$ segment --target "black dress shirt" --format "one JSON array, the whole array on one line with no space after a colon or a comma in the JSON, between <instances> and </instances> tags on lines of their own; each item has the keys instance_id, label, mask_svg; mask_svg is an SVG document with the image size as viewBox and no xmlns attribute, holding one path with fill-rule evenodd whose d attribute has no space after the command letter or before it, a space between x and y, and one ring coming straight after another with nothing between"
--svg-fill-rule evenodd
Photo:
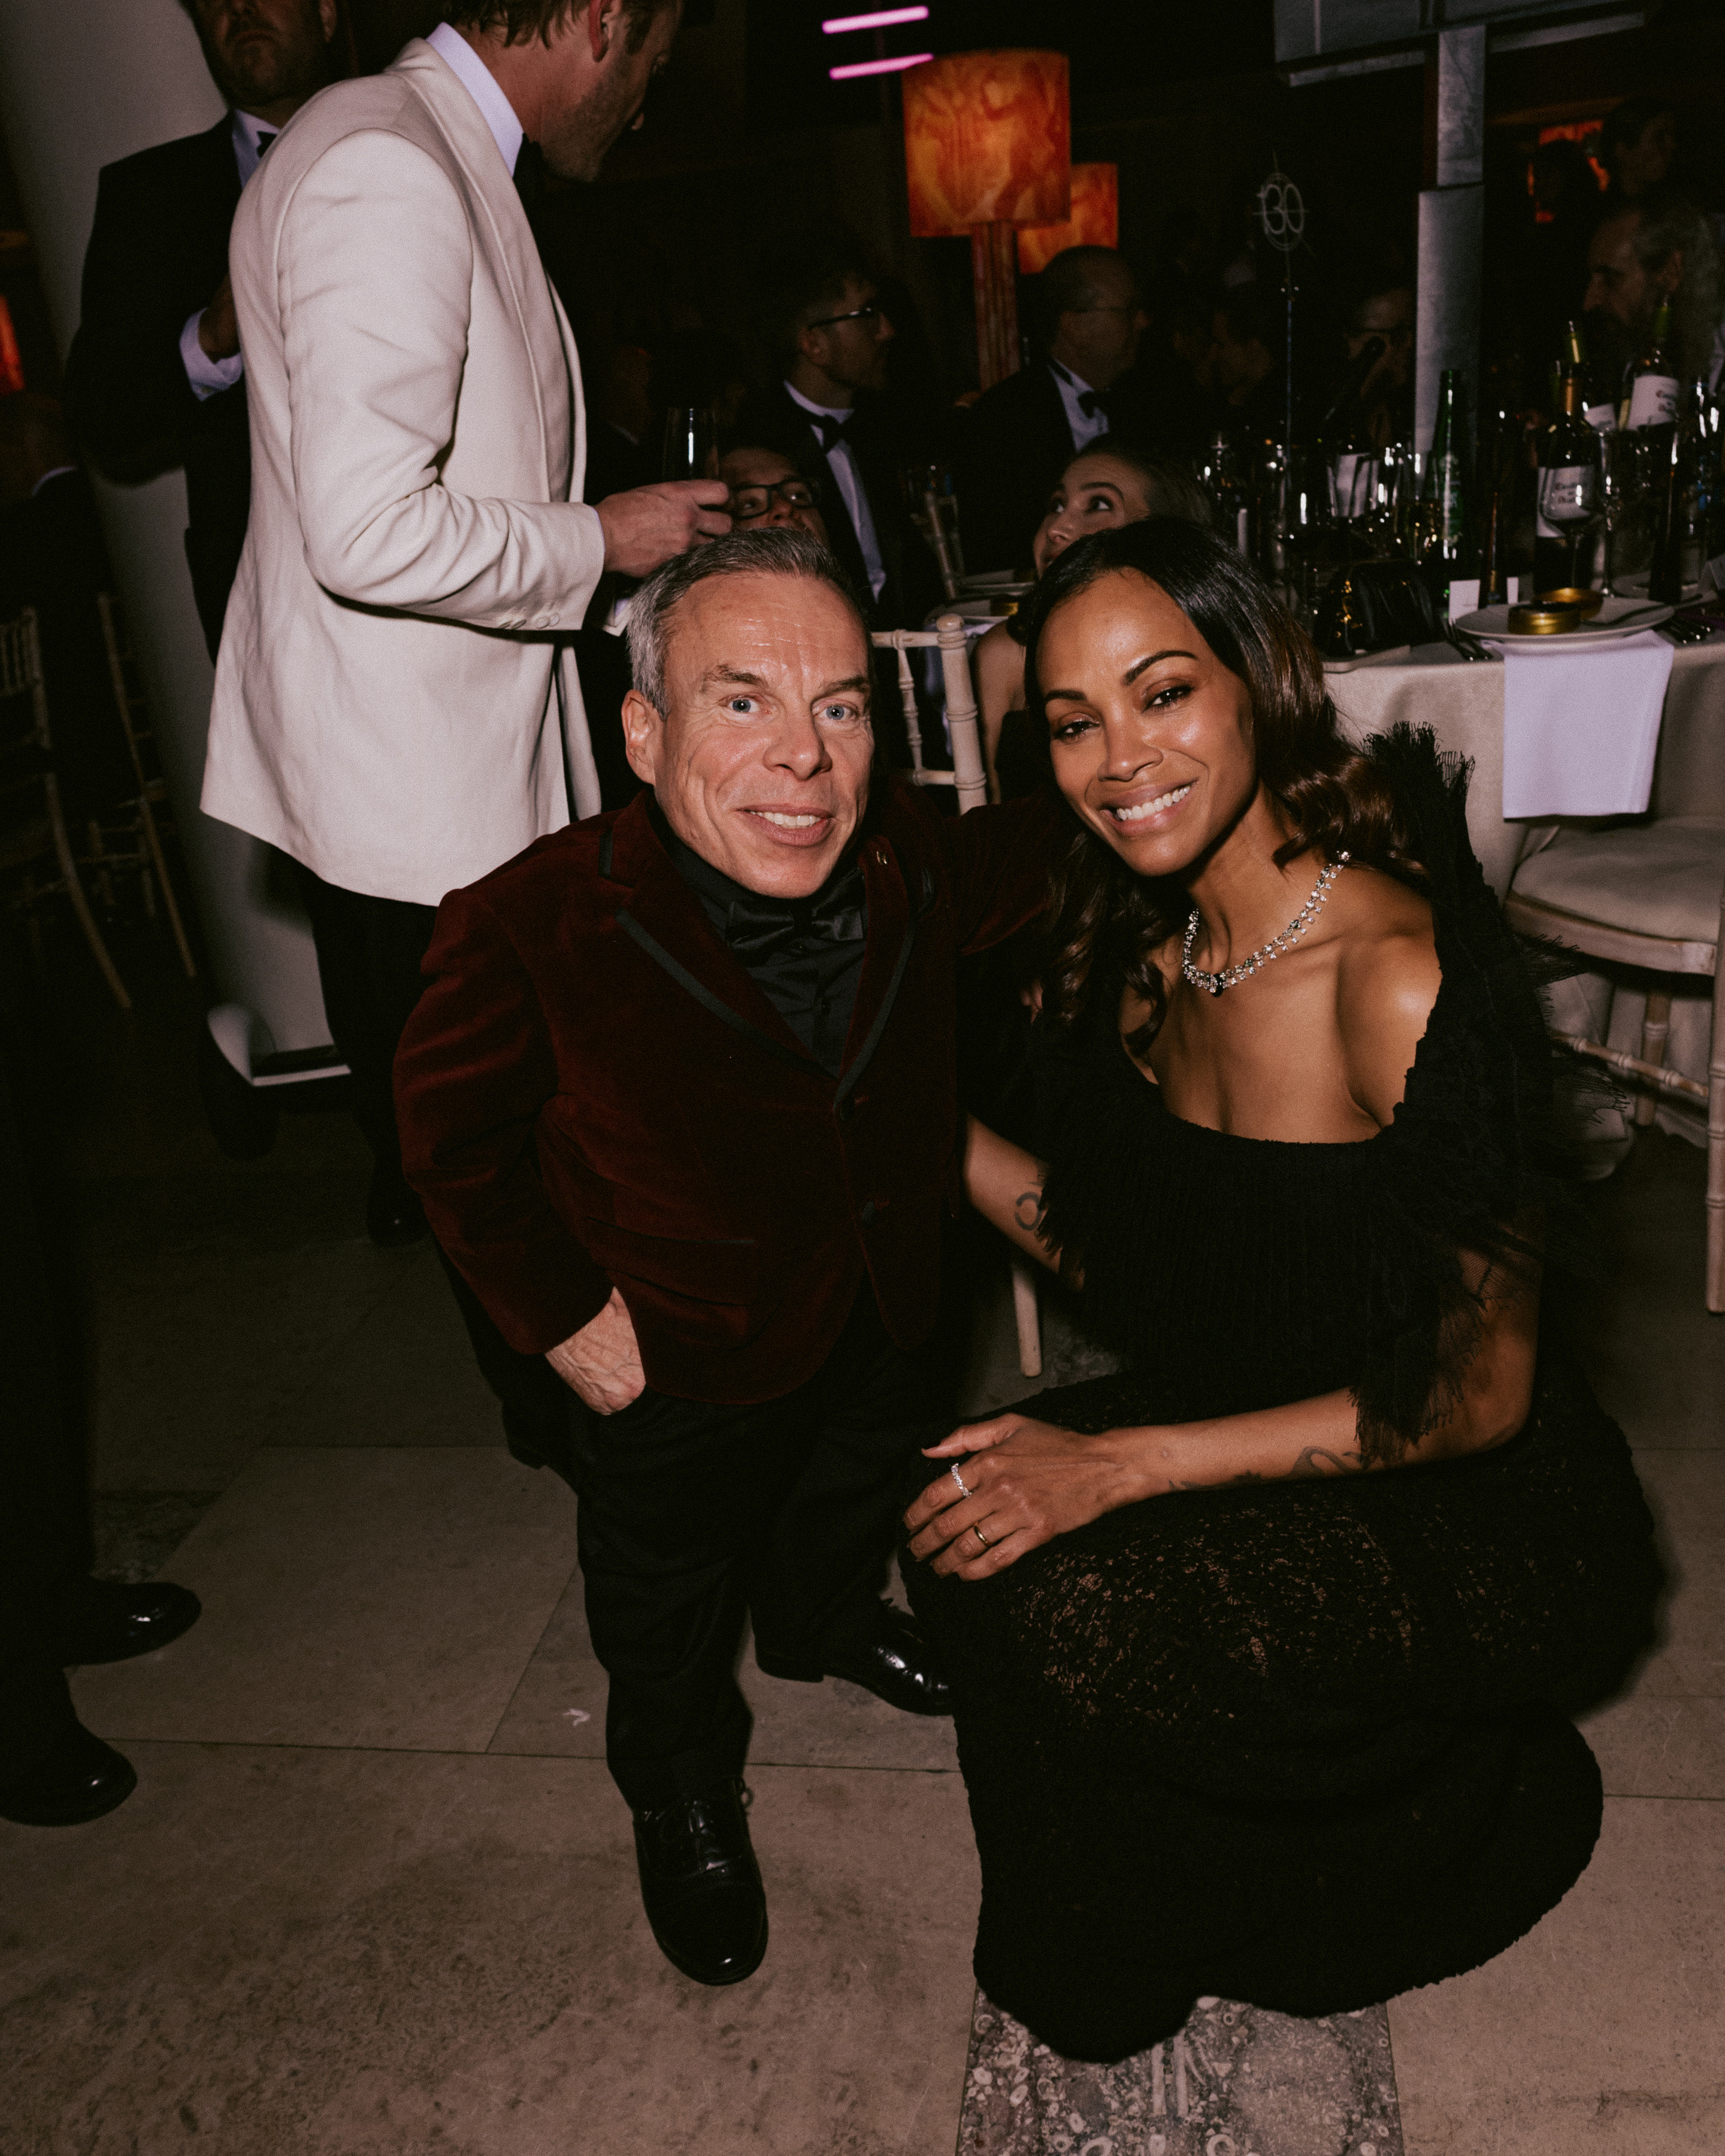
<instances>
[{"instance_id":1,"label":"black dress shirt","mask_svg":"<svg viewBox=\"0 0 1725 2156\"><path fill-rule=\"evenodd\" d=\"M866 903L863 871L854 849L843 858L819 891L803 900L778 900L748 890L711 865L675 836L655 800L649 804L655 827L680 876L693 891L715 931L757 983L814 1060L834 1076L839 1073L860 978L866 944Z\"/></svg>"}]
</instances>

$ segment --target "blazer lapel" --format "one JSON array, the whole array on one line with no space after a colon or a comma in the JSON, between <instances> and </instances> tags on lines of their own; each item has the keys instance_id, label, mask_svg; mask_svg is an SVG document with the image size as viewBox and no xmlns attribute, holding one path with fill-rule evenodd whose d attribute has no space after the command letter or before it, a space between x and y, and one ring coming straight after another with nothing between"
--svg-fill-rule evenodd
<instances>
[{"instance_id":1,"label":"blazer lapel","mask_svg":"<svg viewBox=\"0 0 1725 2156\"><path fill-rule=\"evenodd\" d=\"M600 875L619 889L618 917L625 934L695 1001L706 1000L691 990L691 979L731 1015L734 1029L755 1035L764 1047L798 1061L814 1077L831 1083L827 1075L808 1053L771 1001L714 932L696 897L682 880L660 844L644 808L644 796L639 796L619 817L600 844Z\"/></svg>"},{"instance_id":2,"label":"blazer lapel","mask_svg":"<svg viewBox=\"0 0 1725 2156\"><path fill-rule=\"evenodd\" d=\"M549 498L570 500L564 474L552 470L545 398L559 388L550 379L555 352L572 393L575 388L562 312L545 273L525 210L485 121L458 77L424 40L414 38L403 49L389 69L408 76L469 179L486 221L491 249L506 271L525 341L534 362L531 370Z\"/></svg>"},{"instance_id":3,"label":"blazer lapel","mask_svg":"<svg viewBox=\"0 0 1725 2156\"><path fill-rule=\"evenodd\" d=\"M844 1095L863 1077L866 1058L871 1060L902 983L916 929L916 915L895 850L888 839L876 831L865 839L861 849L867 902L867 942L862 973L845 1046L840 1086Z\"/></svg>"}]
</instances>

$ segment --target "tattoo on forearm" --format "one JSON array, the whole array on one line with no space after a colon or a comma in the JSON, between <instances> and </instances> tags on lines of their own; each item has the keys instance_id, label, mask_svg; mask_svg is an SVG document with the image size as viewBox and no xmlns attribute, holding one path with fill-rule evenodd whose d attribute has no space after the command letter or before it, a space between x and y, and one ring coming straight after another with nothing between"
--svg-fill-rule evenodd
<instances>
[{"instance_id":1,"label":"tattoo on forearm","mask_svg":"<svg viewBox=\"0 0 1725 2156\"><path fill-rule=\"evenodd\" d=\"M1290 1472L1291 1478L1304 1478L1361 1471L1361 1456L1356 1450L1340 1454L1321 1447L1311 1446L1302 1450Z\"/></svg>"},{"instance_id":2,"label":"tattoo on forearm","mask_svg":"<svg viewBox=\"0 0 1725 2156\"><path fill-rule=\"evenodd\" d=\"M1014 1214L1018 1224L1026 1231L1040 1236L1047 1212L1041 1188L1031 1188L1019 1194L1014 1202Z\"/></svg>"}]
</instances>

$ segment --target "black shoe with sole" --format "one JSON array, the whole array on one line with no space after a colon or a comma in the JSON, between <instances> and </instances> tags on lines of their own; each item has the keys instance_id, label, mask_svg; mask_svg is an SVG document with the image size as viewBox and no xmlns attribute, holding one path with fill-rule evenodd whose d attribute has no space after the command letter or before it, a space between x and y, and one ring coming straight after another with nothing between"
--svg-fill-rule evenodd
<instances>
[{"instance_id":1,"label":"black shoe with sole","mask_svg":"<svg viewBox=\"0 0 1725 2156\"><path fill-rule=\"evenodd\" d=\"M0 1789L0 1818L21 1825L49 1826L87 1823L117 1808L136 1788L136 1772L125 1758L74 1721L43 1762L26 1775Z\"/></svg>"},{"instance_id":2,"label":"black shoe with sole","mask_svg":"<svg viewBox=\"0 0 1725 2156\"><path fill-rule=\"evenodd\" d=\"M188 1589L165 1580L134 1585L86 1578L77 1582L74 1591L56 1597L50 1628L58 1661L64 1666L110 1663L130 1659L151 1651L186 1632L202 1614L198 1598Z\"/></svg>"},{"instance_id":3,"label":"black shoe with sole","mask_svg":"<svg viewBox=\"0 0 1725 2156\"><path fill-rule=\"evenodd\" d=\"M818 1681L825 1675L839 1677L868 1689L890 1705L906 1712L930 1716L944 1716L952 1712L949 1686L912 1619L891 1604L879 1602L869 1630L830 1654L819 1666L807 1667L757 1650L757 1663L765 1674L793 1681Z\"/></svg>"},{"instance_id":4,"label":"black shoe with sole","mask_svg":"<svg viewBox=\"0 0 1725 2156\"><path fill-rule=\"evenodd\" d=\"M695 1981L717 1987L739 1982L756 1972L768 1944L768 1918L764 1893L742 1804L741 1781L728 1779L662 1806L634 1811L634 1835L644 1905L656 1942L672 1965Z\"/></svg>"},{"instance_id":5,"label":"black shoe with sole","mask_svg":"<svg viewBox=\"0 0 1725 2156\"><path fill-rule=\"evenodd\" d=\"M367 1231L372 1242L382 1248L405 1248L419 1242L429 1231L420 1200L410 1186L398 1174L380 1168L374 1169L368 1188L366 1212Z\"/></svg>"}]
</instances>

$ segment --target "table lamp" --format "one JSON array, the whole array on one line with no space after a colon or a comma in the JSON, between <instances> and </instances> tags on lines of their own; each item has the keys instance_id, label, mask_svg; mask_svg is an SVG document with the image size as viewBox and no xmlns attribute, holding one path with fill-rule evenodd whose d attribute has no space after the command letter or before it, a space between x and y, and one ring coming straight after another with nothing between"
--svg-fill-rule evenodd
<instances>
[{"instance_id":1,"label":"table lamp","mask_svg":"<svg viewBox=\"0 0 1725 2156\"><path fill-rule=\"evenodd\" d=\"M1068 60L1061 53L1008 49L946 56L906 70L902 76L906 172L911 234L919 238L970 234L980 380L984 390L1019 367L1014 228L1056 223L1071 213Z\"/></svg>"},{"instance_id":2,"label":"table lamp","mask_svg":"<svg viewBox=\"0 0 1725 2156\"><path fill-rule=\"evenodd\" d=\"M1023 275L1038 275L1060 253L1077 245L1096 245L1113 249L1118 247L1118 167L1113 163L1081 162L1070 167L1070 212L1065 222L1046 225L1020 226L1017 231L1018 266Z\"/></svg>"}]
</instances>

